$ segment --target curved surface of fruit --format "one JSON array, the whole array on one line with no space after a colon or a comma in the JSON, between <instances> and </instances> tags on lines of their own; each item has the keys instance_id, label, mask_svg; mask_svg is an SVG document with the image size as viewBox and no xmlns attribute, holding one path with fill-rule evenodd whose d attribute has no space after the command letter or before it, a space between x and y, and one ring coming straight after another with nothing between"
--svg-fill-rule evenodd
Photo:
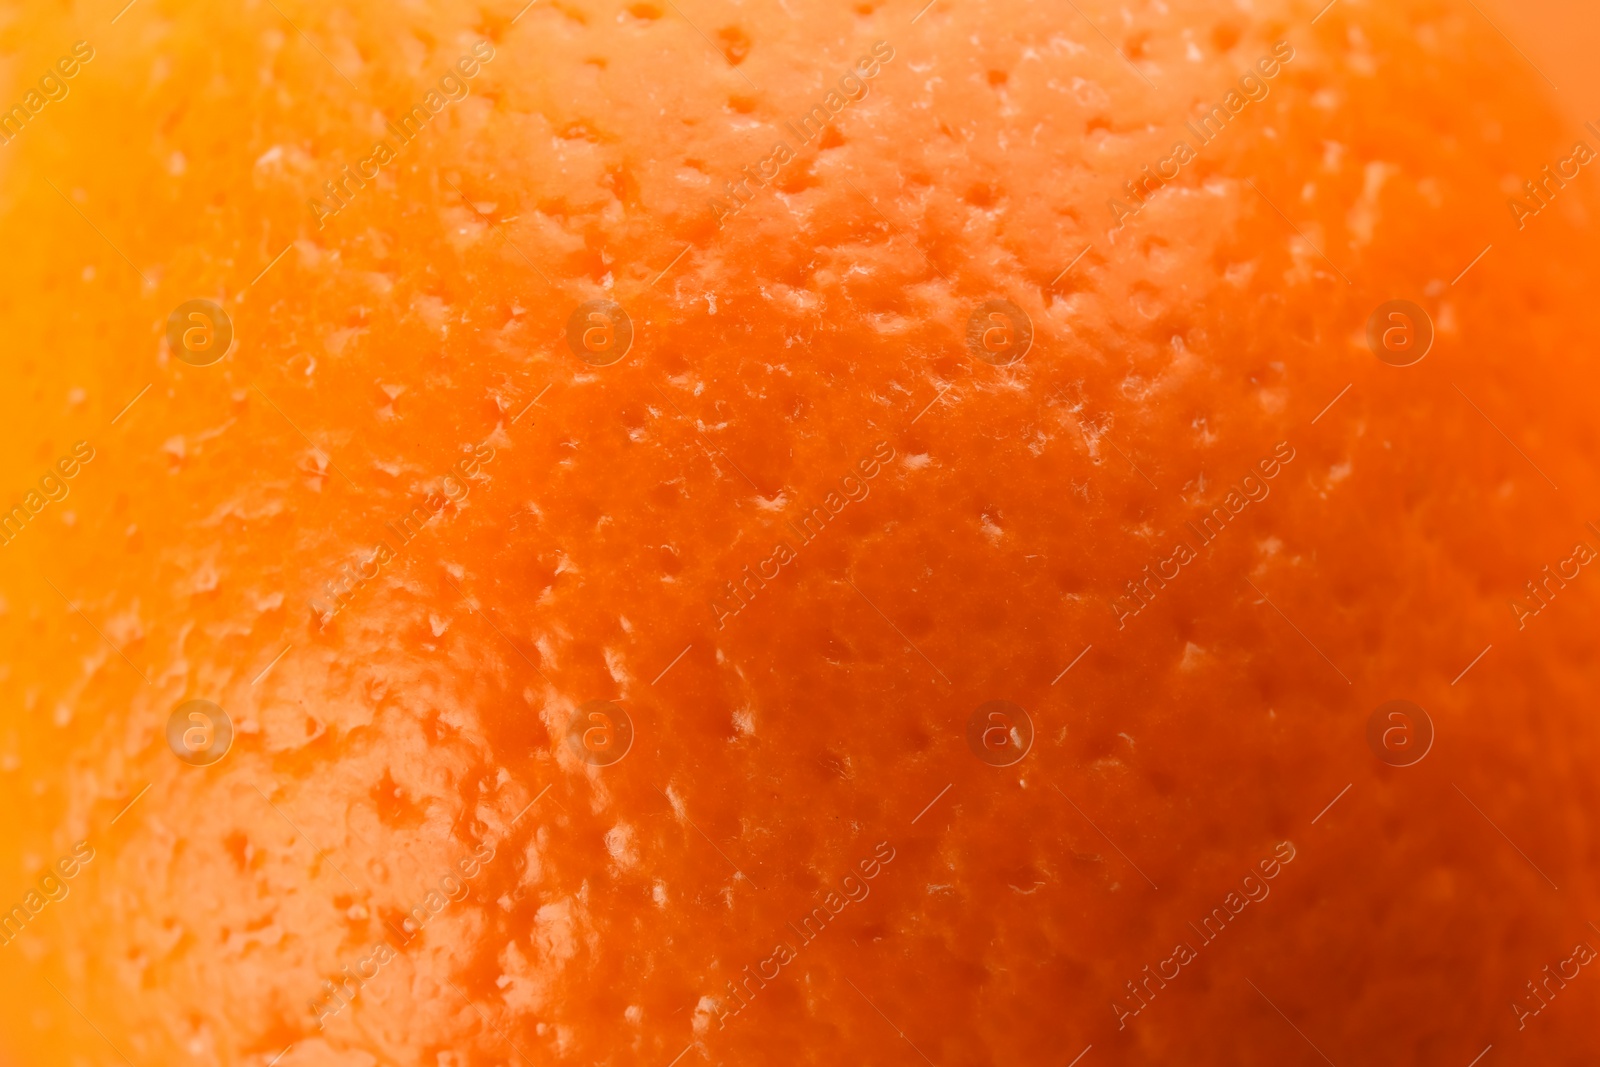
<instances>
[{"instance_id":1,"label":"curved surface of fruit","mask_svg":"<svg viewBox=\"0 0 1600 1067\"><path fill-rule=\"evenodd\" d=\"M494 13L466 4L206 11L146 0L115 17L17 16L31 40L88 41L95 55L4 150L5 306L13 343L5 491L22 495L81 440L93 455L5 548L0 789L17 822L0 839L7 907L83 840L91 856L0 953L0 1054L20 1063L638 1063L1068 1063L1292 1063L1466 1063L1488 1043L1508 1062L1578 1062L1600 991L1587 972L1537 1001L1525 987L1595 934L1593 578L1573 546L1597 545L1587 325L1596 203L1587 166L1519 229L1505 200L1591 135L1551 110L1534 75L1472 11L1447 3L1261 5L1249 16L1205 2L1069 11L1028 4L599 6L565 1ZM1421 363L1389 367L1366 348L1367 316L1391 298L1419 303L1436 333ZM214 700L237 731L221 762L187 767L167 747L168 714L186 699ZM1399 697L1424 707L1436 733L1421 763L1389 767L1366 744L1372 710ZM169 311L194 298L223 306L237 336L222 360L193 367L165 341ZM596 299L624 308L634 336L622 358L578 360L566 340L573 310ZM1027 313L1032 348L1011 364L967 349L969 316L995 298ZM1017 763L996 754L1019 720L968 720L995 699L1026 709L1032 748ZM573 720L590 701L611 701L632 720L631 747L606 764L620 721ZM832 121L803 142L814 106Z\"/></svg>"}]
</instances>

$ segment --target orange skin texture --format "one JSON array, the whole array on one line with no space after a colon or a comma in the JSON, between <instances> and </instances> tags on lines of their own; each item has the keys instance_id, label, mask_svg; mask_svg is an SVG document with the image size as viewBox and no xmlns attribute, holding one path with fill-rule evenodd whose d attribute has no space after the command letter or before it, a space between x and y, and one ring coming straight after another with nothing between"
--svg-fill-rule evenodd
<instances>
[{"instance_id":1,"label":"orange skin texture","mask_svg":"<svg viewBox=\"0 0 1600 1067\"><path fill-rule=\"evenodd\" d=\"M331 1064L1068 1063L1288 1064L1393 1063L1573 1063L1590 1048L1600 982L1585 969L1520 1030L1508 1004L1582 940L1599 947L1593 649L1600 582L1586 567L1521 628L1507 603L1583 540L1598 548L1591 324L1597 196L1589 166L1519 231L1505 198L1589 134L1547 102L1544 85L1471 9L1439 2L1304 4L1146 6L965 5L731 8L665 8L561 2L492 14L464 5L209 10L145 0L111 23L27 12L25 81L83 37L97 56L2 156L8 373L4 491L19 495L79 439L97 454L1 555L0 765L2 907L83 839L96 856L0 956L0 1064L113 1063ZM1120 230L1106 204L1279 39L1296 55L1230 126ZM479 39L496 54L415 141L320 229L306 204ZM328 621L312 605L480 443L494 457ZM238 345L212 367L176 361L162 336L171 308L200 296L229 310ZM1421 303L1438 330L1426 360L1397 369L1366 349L1367 315L1395 297ZM226 708L238 734L224 761L194 769L167 750L167 714L192 697ZM1395 697L1427 708L1438 736L1415 767L1386 767L1366 746L1369 713ZM1027 311L1034 347L1006 368L975 360L963 341L971 308L998 295ZM895 53L821 141L803 147L782 131L880 39ZM568 314L600 296L628 310L634 346L610 367L580 363L564 341ZM968 715L997 698L1027 708L1036 736L1020 763L994 768L967 750ZM595 699L622 705L636 733L623 761L593 768L565 740L575 709ZM1294 455L1209 546L1184 532L1283 441ZM1211 945L1190 930L1286 841L1295 855ZM797 157L719 228L709 201L783 136ZM784 531L880 446L893 454L809 544ZM789 930L884 842L894 855L810 944ZM309 1002L385 937L396 957L321 1029ZM1186 536L1198 555L1120 627L1116 598ZM1199 951L1122 1029L1112 1004L1181 940ZM797 551L736 615L713 604L783 538ZM783 940L799 950L723 1027L729 986ZM404 915L485 845L494 852L413 938Z\"/></svg>"}]
</instances>

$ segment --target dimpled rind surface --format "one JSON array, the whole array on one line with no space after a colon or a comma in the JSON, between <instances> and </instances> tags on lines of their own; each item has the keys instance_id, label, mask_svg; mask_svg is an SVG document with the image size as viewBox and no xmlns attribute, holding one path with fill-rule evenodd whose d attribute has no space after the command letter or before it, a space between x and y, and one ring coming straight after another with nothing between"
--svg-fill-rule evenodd
<instances>
[{"instance_id":1,"label":"dimpled rind surface","mask_svg":"<svg viewBox=\"0 0 1600 1067\"><path fill-rule=\"evenodd\" d=\"M1507 603L1595 534L1590 312L1596 199L1588 168L1519 231L1505 199L1589 134L1551 109L1536 76L1468 6L1437 2L1301 4L1032 4L591 4L377 4L200 6L145 0L120 15L11 7L16 90L81 38L96 56L0 156L0 306L9 325L3 491L19 496L79 439L96 455L1 554L0 791L4 907L82 839L96 855L0 958L0 1063L331 1065L1060 1063L1284 1064L1393 1063L1583 1062L1600 989L1587 967L1519 1031L1508 1002L1595 932L1596 592L1587 566L1520 627ZM1114 230L1113 199L1281 40L1294 56L1139 214ZM308 205L481 40L494 57L321 228ZM210 768L185 767L165 746L167 714L196 697L222 705L237 728L231 753ZM1438 336L1416 367L1386 367L1365 348L1368 312L1397 297L1425 307ZM168 311L202 297L228 310L237 347L209 368L178 362L163 341ZM1391 698L1422 705L1438 734L1421 764L1392 769L1366 747L1367 716ZM991 298L1022 307L1034 328L1026 359L996 368L965 349L970 311ZM579 362L565 342L572 309L604 297L628 312L632 349L609 367ZM1035 738L1022 761L996 768L968 751L968 716L991 699L1026 708ZM610 766L586 764L566 738L579 706L613 700L633 721L632 749ZM819 139L788 131L880 40L894 53ZM1213 942L1195 929L1264 859L1293 854ZM328 980L397 945L349 1008L317 1018ZM1191 531L1254 469L1252 498L1207 545ZM1125 583L1170 567L1180 539L1196 550L1134 615ZM769 184L727 189L782 139L794 153ZM473 449L493 454L442 505L445 475ZM1196 958L1131 994L1184 941ZM418 507L432 520L404 544L388 530ZM817 907L829 920L813 941L796 929Z\"/></svg>"}]
</instances>

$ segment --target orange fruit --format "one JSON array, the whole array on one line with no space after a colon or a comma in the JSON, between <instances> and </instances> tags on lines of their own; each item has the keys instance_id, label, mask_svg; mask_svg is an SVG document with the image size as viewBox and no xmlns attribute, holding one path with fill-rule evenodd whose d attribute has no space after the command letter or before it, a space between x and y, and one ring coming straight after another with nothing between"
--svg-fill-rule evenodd
<instances>
[{"instance_id":1,"label":"orange fruit","mask_svg":"<svg viewBox=\"0 0 1600 1067\"><path fill-rule=\"evenodd\" d=\"M3 286L12 355L5 410L4 642L0 858L0 1063L461 1064L497 1063L1280 1064L1580 1062L1600 995L1594 847L1596 546L1587 292L1595 285L1593 132L1556 109L1536 71L1476 12L1445 3L1083 6L597 4L199 7L145 0L118 11L18 11L5 173Z\"/></svg>"}]
</instances>

